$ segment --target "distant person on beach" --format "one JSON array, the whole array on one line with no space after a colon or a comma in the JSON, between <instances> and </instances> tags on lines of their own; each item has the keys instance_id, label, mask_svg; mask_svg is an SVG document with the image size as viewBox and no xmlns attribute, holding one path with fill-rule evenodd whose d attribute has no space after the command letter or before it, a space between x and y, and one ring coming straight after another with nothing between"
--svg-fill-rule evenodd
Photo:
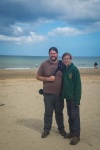
<instances>
[{"instance_id":1,"label":"distant person on beach","mask_svg":"<svg viewBox=\"0 0 100 150\"><path fill-rule=\"evenodd\" d=\"M62 55L62 59L64 63L66 66L64 70L63 71L63 84L62 95L63 99L66 99L67 107L67 111L69 127L69 133L65 135L65 138L72 138L71 142L69 143L72 145L76 145L80 140L80 112L79 108L81 96L81 80L79 71L77 67L75 66L74 65L71 61L72 61L72 57L70 53L65 53Z\"/></svg>"},{"instance_id":2,"label":"distant person on beach","mask_svg":"<svg viewBox=\"0 0 100 150\"><path fill-rule=\"evenodd\" d=\"M45 108L44 117L44 130L41 136L42 138L46 138L49 135L51 128L52 125L53 111L55 111L55 116L56 122L58 126L59 133L63 136L67 135L64 129L63 112L64 103L63 102L61 93L62 87L62 73L59 69L55 76L53 74L55 71L58 65L58 49L55 47L51 47L49 50L49 59L45 61L41 64L37 73L37 77L36 78L41 81L43 81L43 88L44 104Z\"/></svg>"},{"instance_id":3,"label":"distant person on beach","mask_svg":"<svg viewBox=\"0 0 100 150\"><path fill-rule=\"evenodd\" d=\"M94 68L98 68L98 65L96 61L94 64Z\"/></svg>"}]
</instances>

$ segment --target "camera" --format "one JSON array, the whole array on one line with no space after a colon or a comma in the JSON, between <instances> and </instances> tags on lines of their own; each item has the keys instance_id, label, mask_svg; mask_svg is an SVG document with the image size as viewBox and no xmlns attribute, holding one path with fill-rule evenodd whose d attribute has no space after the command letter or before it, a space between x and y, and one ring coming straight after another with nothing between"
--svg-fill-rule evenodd
<instances>
[{"instance_id":1,"label":"camera","mask_svg":"<svg viewBox=\"0 0 100 150\"><path fill-rule=\"evenodd\" d=\"M39 89L39 94L43 95L43 89Z\"/></svg>"}]
</instances>

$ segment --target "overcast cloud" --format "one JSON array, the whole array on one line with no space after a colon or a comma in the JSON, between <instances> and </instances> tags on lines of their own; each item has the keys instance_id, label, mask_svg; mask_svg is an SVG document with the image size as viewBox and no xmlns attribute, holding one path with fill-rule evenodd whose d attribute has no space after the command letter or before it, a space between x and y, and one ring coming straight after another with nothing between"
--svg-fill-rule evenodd
<instances>
[{"instance_id":1,"label":"overcast cloud","mask_svg":"<svg viewBox=\"0 0 100 150\"><path fill-rule=\"evenodd\" d=\"M85 34L100 31L100 0L50 0L52 1L46 0L0 0L0 41L11 41L22 44L24 40L25 43L32 43L45 41L50 36L59 36L57 35L64 36L73 36L81 34ZM64 27L59 27L61 26L56 27L51 30L48 30L45 34L41 33L37 30L36 29L37 26L41 26L47 22L54 22L56 21L62 21L66 24L65 25Z\"/></svg>"}]
</instances>

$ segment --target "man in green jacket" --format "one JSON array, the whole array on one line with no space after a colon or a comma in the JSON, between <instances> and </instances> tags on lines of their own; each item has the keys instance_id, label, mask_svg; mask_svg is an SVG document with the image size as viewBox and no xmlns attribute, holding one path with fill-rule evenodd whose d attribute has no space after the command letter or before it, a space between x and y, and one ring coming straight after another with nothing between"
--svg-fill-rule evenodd
<instances>
[{"instance_id":1,"label":"man in green jacket","mask_svg":"<svg viewBox=\"0 0 100 150\"><path fill-rule=\"evenodd\" d=\"M69 134L66 135L65 138L72 138L71 142L69 143L72 145L76 145L80 140L80 112L79 108L81 96L81 81L80 74L78 69L72 62L72 57L70 53L64 53L62 57L62 59L65 65L65 69L63 71L63 84L62 95L63 99L66 99L67 105L68 122L69 124L69 132L70 130Z\"/></svg>"}]
</instances>

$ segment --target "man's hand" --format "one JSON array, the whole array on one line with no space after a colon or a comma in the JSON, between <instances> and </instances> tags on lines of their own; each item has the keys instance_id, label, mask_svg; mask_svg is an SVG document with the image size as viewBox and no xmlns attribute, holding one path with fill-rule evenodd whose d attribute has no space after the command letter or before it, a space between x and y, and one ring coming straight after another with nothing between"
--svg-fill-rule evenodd
<instances>
[{"instance_id":1,"label":"man's hand","mask_svg":"<svg viewBox=\"0 0 100 150\"><path fill-rule=\"evenodd\" d=\"M37 73L36 79L42 81L55 81L55 76L51 75L53 76L47 77L39 76Z\"/></svg>"},{"instance_id":2,"label":"man's hand","mask_svg":"<svg viewBox=\"0 0 100 150\"><path fill-rule=\"evenodd\" d=\"M53 76L48 77L47 81L55 81L55 76L51 75Z\"/></svg>"}]
</instances>

